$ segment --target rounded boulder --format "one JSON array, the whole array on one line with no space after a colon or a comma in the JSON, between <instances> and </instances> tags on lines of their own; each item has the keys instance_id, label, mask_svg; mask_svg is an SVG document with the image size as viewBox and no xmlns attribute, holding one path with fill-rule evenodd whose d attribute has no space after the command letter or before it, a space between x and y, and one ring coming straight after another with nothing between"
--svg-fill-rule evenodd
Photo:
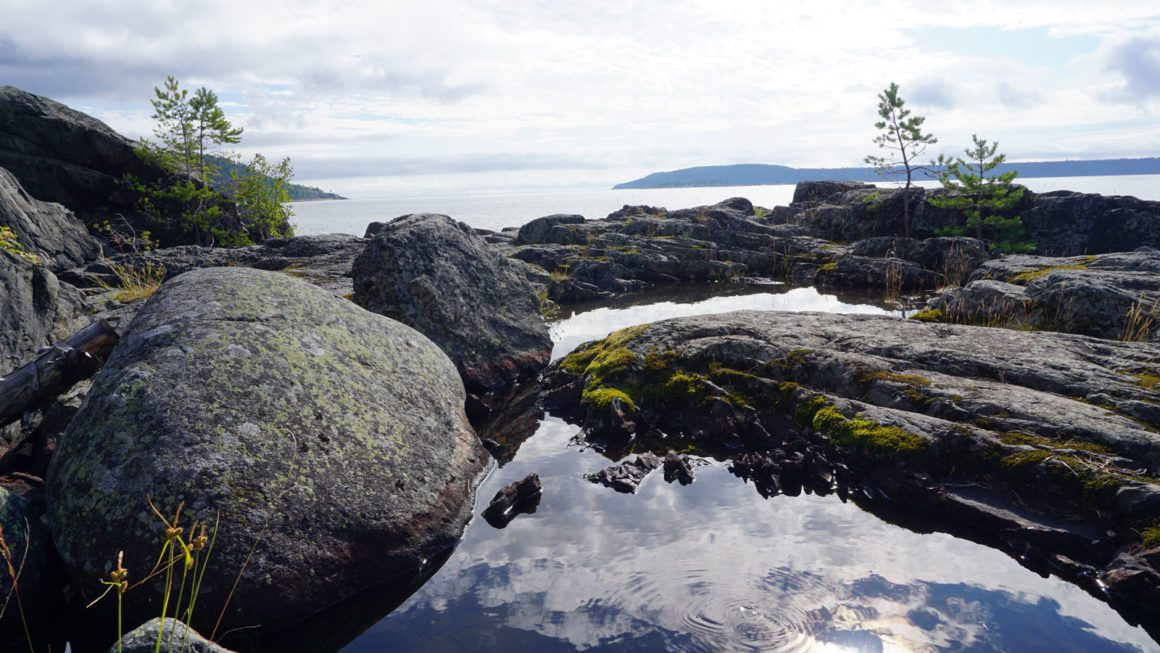
<instances>
[{"instance_id":1,"label":"rounded boulder","mask_svg":"<svg viewBox=\"0 0 1160 653\"><path fill-rule=\"evenodd\" d=\"M287 275L242 268L210 268L187 273L168 281L135 318L63 437L46 478L49 524L60 555L88 600L99 594L122 549L131 584L147 575L165 541L165 525L149 504L171 521L180 507L186 542L195 519L217 528L191 626L207 632L228 602L220 628L275 628L295 622L385 581L402 583L421 575L428 560L453 547L470 515L472 490L489 459L463 414L464 390L453 363L422 334ZM165 574L125 593L126 617L158 615Z\"/></svg>"}]
</instances>

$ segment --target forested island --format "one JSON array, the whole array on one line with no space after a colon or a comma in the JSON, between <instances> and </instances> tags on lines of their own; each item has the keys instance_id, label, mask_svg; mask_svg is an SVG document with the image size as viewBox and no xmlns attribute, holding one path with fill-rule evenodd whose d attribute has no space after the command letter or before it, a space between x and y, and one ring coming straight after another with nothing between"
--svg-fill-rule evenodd
<instances>
[{"instance_id":1,"label":"forested island","mask_svg":"<svg viewBox=\"0 0 1160 653\"><path fill-rule=\"evenodd\" d=\"M873 167L803 168L764 164L737 164L717 166L700 166L650 174L642 178L614 185L613 189L630 189L795 184L800 182L829 180L852 181L874 181L883 179ZM995 169L995 175L1017 170L1019 176L1024 178L1136 175L1143 174L1160 174L1160 157L1141 158L1024 162L1003 163Z\"/></svg>"}]
</instances>

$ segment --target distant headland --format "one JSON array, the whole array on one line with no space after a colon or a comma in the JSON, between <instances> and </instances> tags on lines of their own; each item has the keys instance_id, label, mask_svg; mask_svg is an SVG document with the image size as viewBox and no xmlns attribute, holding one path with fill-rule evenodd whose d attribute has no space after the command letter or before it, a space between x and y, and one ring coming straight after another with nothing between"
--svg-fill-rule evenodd
<instances>
[{"instance_id":1,"label":"distant headland","mask_svg":"<svg viewBox=\"0 0 1160 653\"><path fill-rule=\"evenodd\" d=\"M843 181L876 181L882 179L871 167L817 168L796 168L780 165L758 164L737 164L718 166L701 166L651 174L639 179L614 185L613 189L630 189L793 184L806 181L834 180ZM1015 162L1003 164L996 169L995 175L1016 169L1021 177L1062 177L1160 174L1160 157L1145 158L1027 162Z\"/></svg>"}]
</instances>

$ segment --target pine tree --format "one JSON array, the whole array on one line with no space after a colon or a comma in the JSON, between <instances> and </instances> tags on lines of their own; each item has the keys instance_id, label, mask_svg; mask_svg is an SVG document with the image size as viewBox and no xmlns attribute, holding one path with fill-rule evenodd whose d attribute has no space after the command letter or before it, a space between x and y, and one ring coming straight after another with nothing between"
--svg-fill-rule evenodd
<instances>
[{"instance_id":1,"label":"pine tree","mask_svg":"<svg viewBox=\"0 0 1160 653\"><path fill-rule=\"evenodd\" d=\"M967 159L960 157L951 159L941 155L934 164L944 169L939 174L939 181L948 194L929 200L932 205L945 209L962 210L966 218L966 229L974 232L976 238L982 240L986 235L990 237L992 247L1005 253L1030 251L1034 248L1032 243L1024 241L1025 235L1020 216L1005 215L1022 201L1025 189L1012 183L1019 173L1015 170L996 175L988 174L1005 161L1005 155L997 152L998 144L972 134L973 148L963 149Z\"/></svg>"},{"instance_id":2,"label":"pine tree","mask_svg":"<svg viewBox=\"0 0 1160 653\"><path fill-rule=\"evenodd\" d=\"M881 133L872 140L881 149L892 151L888 156L869 155L865 159L866 163L873 166L878 174L884 176L905 172L906 180L903 189L903 227L905 236L910 237L910 190L915 172L926 168L915 163L929 145L938 142L933 135L921 132L925 117L911 114L899 92L898 84L892 82L879 96L878 112L881 120L874 125Z\"/></svg>"}]
</instances>

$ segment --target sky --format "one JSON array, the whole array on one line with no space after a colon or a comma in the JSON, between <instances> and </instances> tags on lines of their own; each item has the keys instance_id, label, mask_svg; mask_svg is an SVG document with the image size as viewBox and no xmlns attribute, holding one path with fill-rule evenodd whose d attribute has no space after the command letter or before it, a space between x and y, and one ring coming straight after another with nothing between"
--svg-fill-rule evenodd
<instances>
[{"instance_id":1,"label":"sky","mask_svg":"<svg viewBox=\"0 0 1160 653\"><path fill-rule=\"evenodd\" d=\"M0 82L53 98L95 116L131 138L151 135L151 91L172 74L187 88L205 86L218 93L230 121L246 129L237 154L292 158L298 180L353 197L402 197L438 194L604 188L654 172L700 165L767 163L806 167L852 166L874 152L877 94L892 82L939 141L927 154L959 154L974 133L998 142L1010 161L1160 156L1160 3L1147 0L917 2L665 0L574 1L518 0L277 0L0 0Z\"/></svg>"}]
</instances>

